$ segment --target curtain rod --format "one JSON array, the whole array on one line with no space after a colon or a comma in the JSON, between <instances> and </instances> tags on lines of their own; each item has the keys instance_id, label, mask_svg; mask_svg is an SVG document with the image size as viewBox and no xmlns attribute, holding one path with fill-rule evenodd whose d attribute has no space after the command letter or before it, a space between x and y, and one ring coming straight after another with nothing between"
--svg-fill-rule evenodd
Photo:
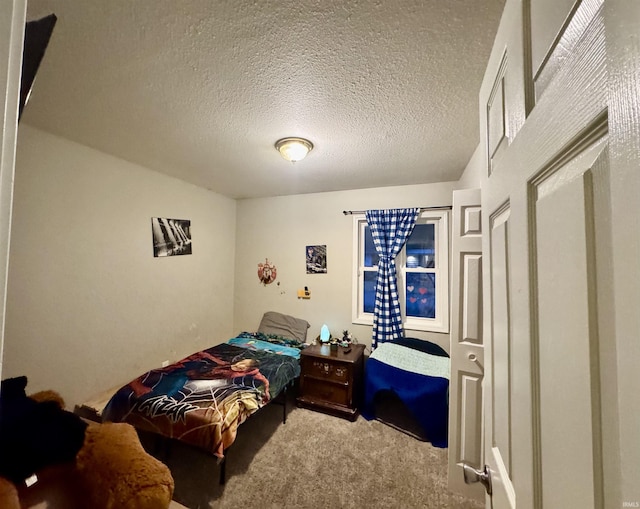
<instances>
[{"instance_id":1,"label":"curtain rod","mask_svg":"<svg viewBox=\"0 0 640 509\"><path fill-rule=\"evenodd\" d=\"M436 207L420 207L420 211L433 210L448 210L452 209L452 206L438 206ZM358 211L350 211L344 210L343 213L344 215L363 214L367 211L362 210Z\"/></svg>"}]
</instances>

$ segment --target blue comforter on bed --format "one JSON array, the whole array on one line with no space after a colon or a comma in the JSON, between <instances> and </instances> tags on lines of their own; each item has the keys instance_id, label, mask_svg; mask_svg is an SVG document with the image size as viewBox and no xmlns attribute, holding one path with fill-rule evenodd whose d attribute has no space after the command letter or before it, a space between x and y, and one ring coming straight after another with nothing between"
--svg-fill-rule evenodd
<instances>
[{"instance_id":1,"label":"blue comforter on bed","mask_svg":"<svg viewBox=\"0 0 640 509\"><path fill-rule=\"evenodd\" d=\"M233 345L252 350L260 350L282 355L290 356L296 359L300 359L300 348L288 346L256 338L253 336L241 335L228 341L228 343Z\"/></svg>"},{"instance_id":2,"label":"blue comforter on bed","mask_svg":"<svg viewBox=\"0 0 640 509\"><path fill-rule=\"evenodd\" d=\"M381 390L391 390L399 397L420 424L427 438L434 446L445 448L448 444L448 392L449 386L448 371L445 366L449 361L444 351L434 354L407 349L407 358L420 358L424 360L423 365L430 365L425 369L414 367L421 363L404 362L383 348L386 343L382 343L367 362L365 372L365 398L362 410L363 417L369 420L374 418L374 397ZM394 345L397 354L398 348L407 348L404 346ZM436 375L427 374L430 371Z\"/></svg>"}]
</instances>

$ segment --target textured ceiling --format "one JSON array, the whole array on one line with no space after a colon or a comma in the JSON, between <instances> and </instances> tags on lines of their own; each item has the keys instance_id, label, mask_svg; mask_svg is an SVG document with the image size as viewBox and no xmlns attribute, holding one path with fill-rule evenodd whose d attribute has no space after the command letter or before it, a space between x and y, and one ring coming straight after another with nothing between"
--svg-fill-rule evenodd
<instances>
[{"instance_id":1,"label":"textured ceiling","mask_svg":"<svg viewBox=\"0 0 640 509\"><path fill-rule=\"evenodd\" d=\"M28 0L28 20L55 13L58 20L22 122L234 198L258 197L457 180L478 144L478 91L505 0L251 0L95 0ZM275 141L289 135L309 138L316 146L305 160L292 164L282 159L274 148Z\"/></svg>"}]
</instances>

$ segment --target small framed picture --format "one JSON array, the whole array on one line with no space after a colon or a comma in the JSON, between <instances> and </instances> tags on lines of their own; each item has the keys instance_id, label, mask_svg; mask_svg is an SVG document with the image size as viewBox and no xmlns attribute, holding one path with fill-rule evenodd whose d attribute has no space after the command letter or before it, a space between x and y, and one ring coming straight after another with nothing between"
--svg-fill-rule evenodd
<instances>
[{"instance_id":1,"label":"small framed picture","mask_svg":"<svg viewBox=\"0 0 640 509\"><path fill-rule=\"evenodd\" d=\"M190 225L190 220L173 219L163 218L152 218L152 224L153 246L154 257L163 257L181 255L188 255L192 254L192 243Z\"/></svg>"},{"instance_id":2,"label":"small framed picture","mask_svg":"<svg viewBox=\"0 0 640 509\"><path fill-rule=\"evenodd\" d=\"M327 273L327 266L326 245L316 245L314 246L306 246L306 273L310 274Z\"/></svg>"}]
</instances>

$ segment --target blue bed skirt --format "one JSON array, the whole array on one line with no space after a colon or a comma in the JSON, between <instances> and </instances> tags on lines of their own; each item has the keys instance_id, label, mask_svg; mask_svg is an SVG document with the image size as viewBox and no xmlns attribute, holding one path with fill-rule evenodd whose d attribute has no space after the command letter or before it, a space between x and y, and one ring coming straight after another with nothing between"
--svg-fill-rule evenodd
<instances>
[{"instance_id":1,"label":"blue bed skirt","mask_svg":"<svg viewBox=\"0 0 640 509\"><path fill-rule=\"evenodd\" d=\"M365 419L370 420L375 418L374 409L374 397L381 390L391 390L396 394L413 415L422 428L427 439L434 447L446 448L448 444L448 398L449 380L445 378L428 376L409 372L371 358L366 362L365 373L365 397L361 413Z\"/></svg>"}]
</instances>

